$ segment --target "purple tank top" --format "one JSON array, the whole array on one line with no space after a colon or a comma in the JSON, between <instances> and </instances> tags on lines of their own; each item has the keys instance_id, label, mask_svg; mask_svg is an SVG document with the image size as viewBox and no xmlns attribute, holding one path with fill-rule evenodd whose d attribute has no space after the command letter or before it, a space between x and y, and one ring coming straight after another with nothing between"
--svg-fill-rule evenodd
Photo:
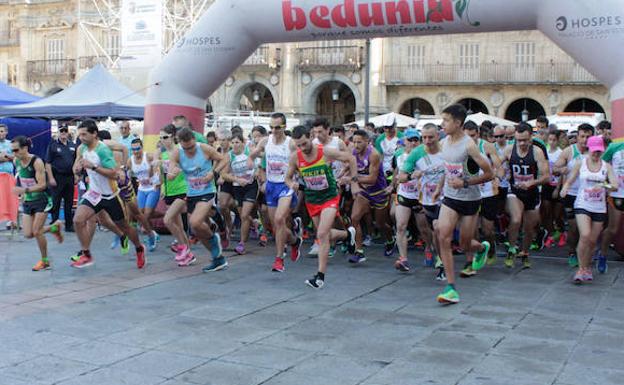
<instances>
[{"instance_id":1,"label":"purple tank top","mask_svg":"<svg viewBox=\"0 0 624 385\"><path fill-rule=\"evenodd\" d=\"M359 175L369 175L369 160L371 153L374 149L370 144L365 152L364 156L361 158L355 149L353 150L353 154L356 158L357 166L357 170ZM379 161L379 172L375 184L364 188L365 191L370 193L379 191L384 189L388 186L384 175L383 166L383 162Z\"/></svg>"}]
</instances>

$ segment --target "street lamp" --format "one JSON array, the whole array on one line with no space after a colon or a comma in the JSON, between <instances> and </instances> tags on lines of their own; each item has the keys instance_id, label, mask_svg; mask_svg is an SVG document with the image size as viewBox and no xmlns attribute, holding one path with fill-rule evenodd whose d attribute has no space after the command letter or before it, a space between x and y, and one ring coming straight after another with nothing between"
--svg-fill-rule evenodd
<instances>
[{"instance_id":1,"label":"street lamp","mask_svg":"<svg viewBox=\"0 0 624 385\"><path fill-rule=\"evenodd\" d=\"M421 115L421 111L417 108L416 108L413 113L414 120L415 118L417 122L420 120Z\"/></svg>"},{"instance_id":2,"label":"street lamp","mask_svg":"<svg viewBox=\"0 0 624 385\"><path fill-rule=\"evenodd\" d=\"M521 112L521 116L522 122L527 122L529 119L529 112L526 108Z\"/></svg>"},{"instance_id":3,"label":"street lamp","mask_svg":"<svg viewBox=\"0 0 624 385\"><path fill-rule=\"evenodd\" d=\"M252 95L254 103L255 102L261 101L260 100L260 93L257 89L255 90L254 90Z\"/></svg>"},{"instance_id":4,"label":"street lamp","mask_svg":"<svg viewBox=\"0 0 624 385\"><path fill-rule=\"evenodd\" d=\"M335 89L333 89L331 94L332 100L333 101L335 102L339 100L339 91L336 87Z\"/></svg>"}]
</instances>

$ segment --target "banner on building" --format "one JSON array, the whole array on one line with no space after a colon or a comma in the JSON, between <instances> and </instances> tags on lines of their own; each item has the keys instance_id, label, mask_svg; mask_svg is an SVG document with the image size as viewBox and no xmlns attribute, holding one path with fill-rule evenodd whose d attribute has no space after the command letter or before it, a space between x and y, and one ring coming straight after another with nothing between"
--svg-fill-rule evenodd
<instances>
[{"instance_id":1,"label":"banner on building","mask_svg":"<svg viewBox=\"0 0 624 385\"><path fill-rule=\"evenodd\" d=\"M123 0L122 5L121 32L121 57L120 64L122 68L141 68L152 67L160 61L162 50L162 24L163 2L160 0Z\"/></svg>"}]
</instances>

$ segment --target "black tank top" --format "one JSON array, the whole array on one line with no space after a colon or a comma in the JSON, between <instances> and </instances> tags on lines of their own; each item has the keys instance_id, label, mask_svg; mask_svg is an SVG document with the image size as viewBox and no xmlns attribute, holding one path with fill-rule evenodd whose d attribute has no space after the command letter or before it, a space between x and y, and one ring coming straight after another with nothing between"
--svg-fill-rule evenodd
<instances>
[{"instance_id":1,"label":"black tank top","mask_svg":"<svg viewBox=\"0 0 624 385\"><path fill-rule=\"evenodd\" d=\"M517 145L514 144L509 162L511 173L510 183L512 192L516 194L526 194L537 193L537 186L529 190L523 190L515 187L515 183L531 181L537 179L538 171L538 164L534 157L533 144L529 145L528 154L524 157L519 157L517 150Z\"/></svg>"}]
</instances>

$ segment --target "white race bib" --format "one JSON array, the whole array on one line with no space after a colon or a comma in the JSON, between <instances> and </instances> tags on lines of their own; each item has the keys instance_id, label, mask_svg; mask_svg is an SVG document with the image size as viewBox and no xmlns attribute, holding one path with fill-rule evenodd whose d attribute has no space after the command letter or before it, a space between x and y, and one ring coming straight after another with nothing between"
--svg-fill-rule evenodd
<instances>
[{"instance_id":1,"label":"white race bib","mask_svg":"<svg viewBox=\"0 0 624 385\"><path fill-rule=\"evenodd\" d=\"M90 202L93 206L97 206L98 204L101 200L102 199L101 194L92 190L87 190L83 196L86 200Z\"/></svg>"}]
</instances>

